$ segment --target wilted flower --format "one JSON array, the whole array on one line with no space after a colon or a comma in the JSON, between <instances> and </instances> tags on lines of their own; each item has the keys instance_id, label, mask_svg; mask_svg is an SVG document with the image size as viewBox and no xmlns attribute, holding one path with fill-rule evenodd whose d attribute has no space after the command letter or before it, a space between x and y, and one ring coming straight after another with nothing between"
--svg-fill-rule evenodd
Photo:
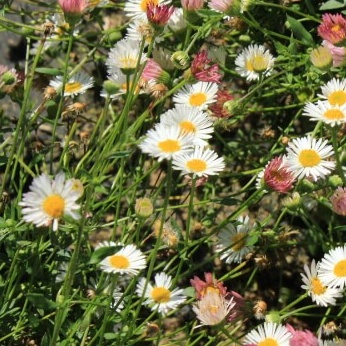
<instances>
[{"instance_id":1,"label":"wilted flower","mask_svg":"<svg viewBox=\"0 0 346 346\"><path fill-rule=\"evenodd\" d=\"M228 91L226 90L218 90L216 96L216 102L213 104L209 106L209 110L214 114L212 115L218 118L227 118L233 115L225 105L227 101L230 101L234 99L233 95Z\"/></svg>"},{"instance_id":2,"label":"wilted flower","mask_svg":"<svg viewBox=\"0 0 346 346\"><path fill-rule=\"evenodd\" d=\"M263 171L258 174L258 185L261 186L263 181L265 187L281 193L285 193L292 189L295 178L292 172L288 170L285 165L285 161L283 157L276 157L270 161L266 166Z\"/></svg>"},{"instance_id":3,"label":"wilted flower","mask_svg":"<svg viewBox=\"0 0 346 346\"><path fill-rule=\"evenodd\" d=\"M191 285L193 286L196 292L196 297L197 299L201 299L208 293L212 292L216 292L221 295L225 296L227 293L227 288L223 286L223 282L218 281L213 275L213 274L209 272L205 272L204 275L205 281L196 276L194 276L194 278L190 280Z\"/></svg>"},{"instance_id":4,"label":"wilted flower","mask_svg":"<svg viewBox=\"0 0 346 346\"><path fill-rule=\"evenodd\" d=\"M149 2L147 8L147 18L148 20L156 29L163 28L167 23L174 11L174 7L164 4L156 4L153 2Z\"/></svg>"},{"instance_id":5,"label":"wilted flower","mask_svg":"<svg viewBox=\"0 0 346 346\"><path fill-rule=\"evenodd\" d=\"M334 212L340 215L345 216L346 216L346 188L340 187L338 187L330 198L330 200L332 204L332 208Z\"/></svg>"},{"instance_id":6,"label":"wilted flower","mask_svg":"<svg viewBox=\"0 0 346 346\"><path fill-rule=\"evenodd\" d=\"M165 245L171 248L173 248L177 246L179 241L180 236L177 230L172 226L171 222L166 222L162 225L161 219L157 219L154 223L152 228L153 232L153 234L156 238L160 238Z\"/></svg>"},{"instance_id":7,"label":"wilted flower","mask_svg":"<svg viewBox=\"0 0 346 346\"><path fill-rule=\"evenodd\" d=\"M222 77L217 64L213 64L211 59L208 58L208 52L205 50L201 50L203 51L198 52L194 58L191 64L191 72L194 77L199 81L219 83Z\"/></svg>"},{"instance_id":8,"label":"wilted flower","mask_svg":"<svg viewBox=\"0 0 346 346\"><path fill-rule=\"evenodd\" d=\"M226 320L227 317L232 309L235 305L232 298L229 300L222 295L216 292L207 292L192 308L195 313L197 317L201 322L202 325L216 325Z\"/></svg>"}]
</instances>

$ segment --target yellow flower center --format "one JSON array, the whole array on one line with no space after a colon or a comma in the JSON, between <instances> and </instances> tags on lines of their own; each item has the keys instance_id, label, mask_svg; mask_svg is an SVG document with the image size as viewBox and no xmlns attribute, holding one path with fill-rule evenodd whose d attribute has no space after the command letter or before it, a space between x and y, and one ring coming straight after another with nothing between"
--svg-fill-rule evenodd
<instances>
[{"instance_id":1,"label":"yellow flower center","mask_svg":"<svg viewBox=\"0 0 346 346\"><path fill-rule=\"evenodd\" d=\"M232 236L231 240L231 244L235 244L232 246L232 250L234 251L238 251L242 249L246 244L246 235L243 233L237 233L236 235Z\"/></svg>"},{"instance_id":2,"label":"yellow flower center","mask_svg":"<svg viewBox=\"0 0 346 346\"><path fill-rule=\"evenodd\" d=\"M317 277L313 277L311 280L311 289L314 294L319 295L324 294L327 288L324 286L323 286L321 282Z\"/></svg>"},{"instance_id":3,"label":"yellow flower center","mask_svg":"<svg viewBox=\"0 0 346 346\"><path fill-rule=\"evenodd\" d=\"M263 340L258 343L258 346L279 346L279 344L275 339L271 338L267 338Z\"/></svg>"},{"instance_id":4,"label":"yellow flower center","mask_svg":"<svg viewBox=\"0 0 346 346\"><path fill-rule=\"evenodd\" d=\"M179 124L180 127L182 131L188 132L190 133L194 133L196 132L196 128L194 124L192 122L188 121L181 121Z\"/></svg>"},{"instance_id":5,"label":"yellow flower center","mask_svg":"<svg viewBox=\"0 0 346 346\"><path fill-rule=\"evenodd\" d=\"M299 162L300 162L303 167L313 167L317 165L321 162L321 158L320 156L315 150L311 149L303 149L300 153L298 157Z\"/></svg>"},{"instance_id":6,"label":"yellow flower center","mask_svg":"<svg viewBox=\"0 0 346 346\"><path fill-rule=\"evenodd\" d=\"M213 314L217 314L218 310L219 310L219 306L215 305L209 305L208 308L210 313Z\"/></svg>"},{"instance_id":7,"label":"yellow flower center","mask_svg":"<svg viewBox=\"0 0 346 346\"><path fill-rule=\"evenodd\" d=\"M258 73L265 71L268 67L268 60L263 56L255 56L250 59L246 61L246 69L251 72L254 71Z\"/></svg>"},{"instance_id":8,"label":"yellow flower center","mask_svg":"<svg viewBox=\"0 0 346 346\"><path fill-rule=\"evenodd\" d=\"M158 5L158 0L142 0L140 3L140 7L143 12L146 12L147 10L148 4L151 3L154 5Z\"/></svg>"},{"instance_id":9,"label":"yellow flower center","mask_svg":"<svg viewBox=\"0 0 346 346\"><path fill-rule=\"evenodd\" d=\"M335 120L344 119L344 114L341 110L337 109L329 109L324 113L324 117L330 120Z\"/></svg>"},{"instance_id":10,"label":"yellow flower center","mask_svg":"<svg viewBox=\"0 0 346 346\"><path fill-rule=\"evenodd\" d=\"M205 93L200 92L192 94L189 98L189 101L190 105L196 107L200 106L207 101L207 97Z\"/></svg>"},{"instance_id":11,"label":"yellow flower center","mask_svg":"<svg viewBox=\"0 0 346 346\"><path fill-rule=\"evenodd\" d=\"M171 297L171 293L167 288L163 287L156 287L152 289L151 295L153 300L157 303L165 303L169 302Z\"/></svg>"},{"instance_id":12,"label":"yellow flower center","mask_svg":"<svg viewBox=\"0 0 346 346\"><path fill-rule=\"evenodd\" d=\"M72 82L70 83L66 83L65 88L65 93L74 93L80 91L82 87L82 84L78 82Z\"/></svg>"},{"instance_id":13,"label":"yellow flower center","mask_svg":"<svg viewBox=\"0 0 346 346\"><path fill-rule=\"evenodd\" d=\"M346 275L346 260L340 260L335 266L333 271L336 276L339 277L345 277Z\"/></svg>"},{"instance_id":14,"label":"yellow flower center","mask_svg":"<svg viewBox=\"0 0 346 346\"><path fill-rule=\"evenodd\" d=\"M125 69L131 69L136 68L137 62L138 59L130 56L125 56L127 57L120 58L119 61L119 67Z\"/></svg>"},{"instance_id":15,"label":"yellow flower center","mask_svg":"<svg viewBox=\"0 0 346 346\"><path fill-rule=\"evenodd\" d=\"M168 139L158 143L158 148L159 146L160 150L166 153L173 153L180 150L181 148L179 141L175 140Z\"/></svg>"},{"instance_id":16,"label":"yellow flower center","mask_svg":"<svg viewBox=\"0 0 346 346\"><path fill-rule=\"evenodd\" d=\"M43 202L43 208L44 212L54 219L57 219L63 216L65 207L65 201L60 195L54 194L54 195L47 196Z\"/></svg>"},{"instance_id":17,"label":"yellow flower center","mask_svg":"<svg viewBox=\"0 0 346 346\"><path fill-rule=\"evenodd\" d=\"M186 165L187 165L187 168L194 172L202 172L206 170L207 169L207 165L205 161L204 160L196 159L191 159L193 160L189 160Z\"/></svg>"},{"instance_id":18,"label":"yellow flower center","mask_svg":"<svg viewBox=\"0 0 346 346\"><path fill-rule=\"evenodd\" d=\"M331 93L330 94L328 97L328 100L331 105L340 105L340 106L346 103L346 92L342 90L338 90Z\"/></svg>"},{"instance_id":19,"label":"yellow flower center","mask_svg":"<svg viewBox=\"0 0 346 346\"><path fill-rule=\"evenodd\" d=\"M129 268L130 264L128 258L122 255L116 255L118 254L110 256L109 260L110 264L113 268L120 269L125 269Z\"/></svg>"},{"instance_id":20,"label":"yellow flower center","mask_svg":"<svg viewBox=\"0 0 346 346\"><path fill-rule=\"evenodd\" d=\"M339 32L341 29L340 25L336 24L333 26L332 25L331 31L335 32Z\"/></svg>"},{"instance_id":21,"label":"yellow flower center","mask_svg":"<svg viewBox=\"0 0 346 346\"><path fill-rule=\"evenodd\" d=\"M248 62L251 66L252 70L249 71L254 71L259 73L265 71L268 67L268 59L261 55L257 55L249 60Z\"/></svg>"}]
</instances>

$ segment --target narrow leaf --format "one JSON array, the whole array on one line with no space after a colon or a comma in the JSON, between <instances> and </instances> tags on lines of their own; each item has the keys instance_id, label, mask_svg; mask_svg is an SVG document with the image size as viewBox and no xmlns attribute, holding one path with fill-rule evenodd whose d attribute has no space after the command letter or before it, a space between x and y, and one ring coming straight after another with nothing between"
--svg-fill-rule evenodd
<instances>
[{"instance_id":1,"label":"narrow leaf","mask_svg":"<svg viewBox=\"0 0 346 346\"><path fill-rule=\"evenodd\" d=\"M293 18L294 17L287 16L287 19L291 29L294 36L295 37L302 42L307 45L312 46L315 44L312 36L311 35L304 27L300 22Z\"/></svg>"}]
</instances>

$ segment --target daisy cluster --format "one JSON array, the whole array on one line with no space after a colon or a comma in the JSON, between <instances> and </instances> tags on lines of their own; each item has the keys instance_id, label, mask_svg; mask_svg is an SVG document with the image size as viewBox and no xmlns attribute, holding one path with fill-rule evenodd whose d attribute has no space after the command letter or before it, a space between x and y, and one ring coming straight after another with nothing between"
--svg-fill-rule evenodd
<instances>
[{"instance_id":1,"label":"daisy cluster","mask_svg":"<svg viewBox=\"0 0 346 346\"><path fill-rule=\"evenodd\" d=\"M296 179L301 179L306 178L315 181L321 179L325 179L332 173L336 166L334 158L334 147L321 138L317 139L310 134L304 137L294 139L289 142L284 156L276 157L270 161L257 177L257 188L266 188L283 193L287 192L293 188ZM304 107L303 112L303 116L309 117L311 121L318 121L332 128L342 126L346 121L346 80L334 78L321 87L321 93L318 95L320 99L315 102L308 102ZM342 213L339 203L334 209Z\"/></svg>"},{"instance_id":2,"label":"daisy cluster","mask_svg":"<svg viewBox=\"0 0 346 346\"><path fill-rule=\"evenodd\" d=\"M107 0L57 0L60 13L48 16L45 12L39 38L28 34L27 78L19 71L0 65L0 98L17 99L21 108L18 122L3 121L4 109L0 108L0 165L5 167L0 209L10 221L0 218L2 248L8 259L2 263L0 300L5 308L13 300L13 321L8 313L0 313L4 317L5 343L12 334L19 339L14 342L33 343L25 337L43 320L54 327L46 333L48 343L69 342L74 343L166 343L165 338L172 328L174 338L182 331L184 343L236 342L248 346L301 346L338 345L344 343L343 339L322 340L321 334L329 335L342 327L323 325L317 337L309 330L296 329L291 325L304 319L301 303L308 296L314 303L305 309L326 310L323 321L333 314L338 320L345 312L346 258L343 219L346 215L345 151L342 145L346 126L346 80L341 67L346 65L346 19L340 14L324 14L315 34L323 40L319 48L312 44L314 2L284 1L279 3L250 0L181 0L180 5L170 0L131 0L120 3ZM295 264L310 251L306 239L323 239L323 244L310 244L324 253L321 260L292 268L290 278L301 275L302 283L298 284L299 297L292 304L281 297L290 259ZM178 194L166 197L163 211L153 203L167 186L151 161L168 162L167 167L194 181L192 187L205 186L196 190L173 180L168 190ZM31 113L30 89L36 84L36 73L48 76L40 105ZM268 21L276 25L271 15L282 11L285 24L281 32L257 26L257 13L269 13ZM23 256L45 261L38 275L26 262L23 270L17 263ZM106 7L115 15L122 14L121 23L108 27L111 16L101 10ZM87 106L77 98L83 98L96 104L89 117L80 116ZM276 127L265 138L256 130L268 122ZM23 290L28 290L23 312L17 313L15 293L22 304ZM70 148L77 137L81 140L80 155L74 156ZM220 184L207 182L210 176L217 176L226 169L226 161L228 166ZM2 125L15 128L13 137L3 137ZM37 278L39 290L52 296L39 302L40 293L33 293ZM22 220L33 227L11 221L17 216L17 204L21 209ZM19 198L14 209L5 200L7 188L11 199ZM263 168L252 170L253 158L263 160ZM44 282L46 272L53 274L54 288ZM169 316L174 313L180 326L168 326ZM37 227L43 229L36 243L30 238ZM94 100L87 95L96 84L100 84L100 94L94 90ZM27 173L35 177L24 194ZM264 195L268 190L289 196L281 201L277 194ZM300 97L304 84L310 92L308 98ZM41 133L52 129L51 142ZM245 13L251 4L261 9ZM311 44L306 53L299 46ZM215 225L218 216L223 218L221 225ZM288 45L284 38L288 31L290 36ZM47 65L55 57L54 68ZM301 203L299 192L303 195L306 203ZM62 47L69 53L62 58ZM310 30L303 31L308 21ZM285 8L293 8L286 16ZM336 6L331 0L326 6ZM79 117L67 117L70 112Z\"/></svg>"},{"instance_id":3,"label":"daisy cluster","mask_svg":"<svg viewBox=\"0 0 346 346\"><path fill-rule=\"evenodd\" d=\"M158 158L158 162L164 159L172 160L173 169L180 170L184 174L192 174L193 177L199 177L213 175L217 174L224 169L225 165L223 158L218 157L213 150L206 147L207 143L206 140L210 138L213 131L213 124L208 114L197 107L192 107L182 102L181 104L177 103L175 107L162 114L160 123L156 124L153 129L149 130L143 141L139 145L140 149L151 156ZM177 95L179 101L180 96L189 98L191 96L202 94L202 89L196 92L194 90L182 91L181 95ZM202 84L206 82L197 82Z\"/></svg>"}]
</instances>

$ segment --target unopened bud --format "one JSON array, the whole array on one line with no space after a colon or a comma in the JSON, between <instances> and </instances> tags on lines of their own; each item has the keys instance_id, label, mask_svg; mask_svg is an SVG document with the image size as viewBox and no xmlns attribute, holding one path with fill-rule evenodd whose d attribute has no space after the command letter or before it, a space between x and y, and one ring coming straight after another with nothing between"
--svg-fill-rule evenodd
<instances>
[{"instance_id":1,"label":"unopened bud","mask_svg":"<svg viewBox=\"0 0 346 346\"><path fill-rule=\"evenodd\" d=\"M153 205L150 199L146 197L144 197L136 200L135 209L136 215L141 218L147 218L153 214L153 209L154 211Z\"/></svg>"},{"instance_id":2,"label":"unopened bud","mask_svg":"<svg viewBox=\"0 0 346 346\"><path fill-rule=\"evenodd\" d=\"M177 51L172 54L170 59L173 63L175 67L182 70L188 68L190 61L189 54L183 51Z\"/></svg>"}]
</instances>

